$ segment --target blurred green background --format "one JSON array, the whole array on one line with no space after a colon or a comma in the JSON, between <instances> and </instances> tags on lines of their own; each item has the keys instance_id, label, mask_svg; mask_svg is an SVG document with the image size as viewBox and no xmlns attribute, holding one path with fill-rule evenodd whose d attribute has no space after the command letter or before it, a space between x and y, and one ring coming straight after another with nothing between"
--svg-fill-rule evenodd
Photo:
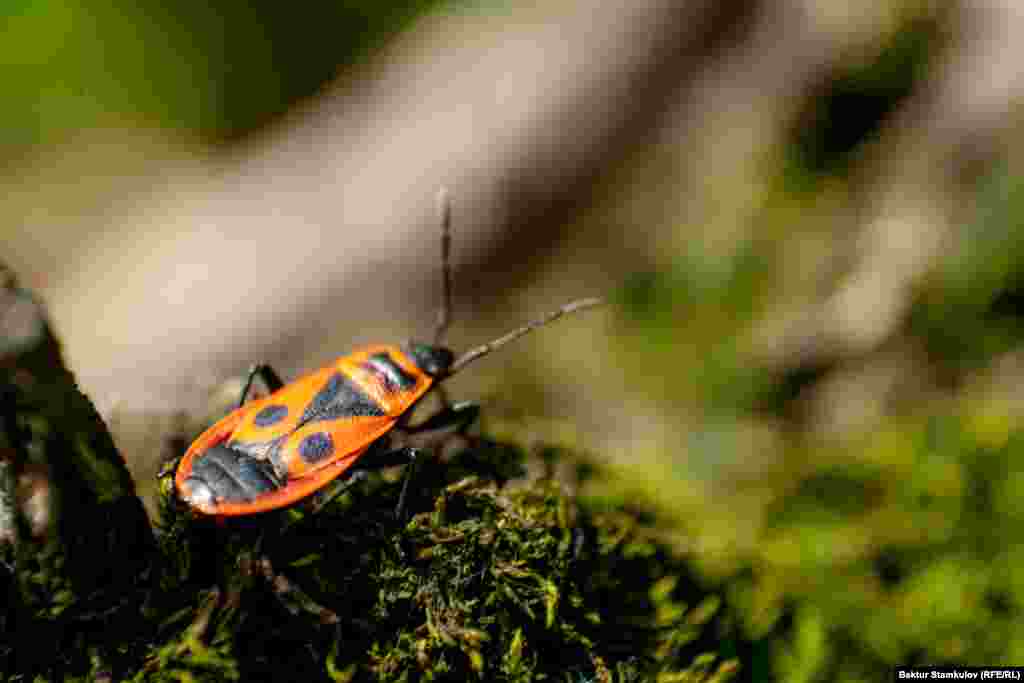
<instances>
[{"instance_id":1,"label":"blurred green background","mask_svg":"<svg viewBox=\"0 0 1024 683\"><path fill-rule=\"evenodd\" d=\"M3 79L5 83L4 158L15 157L92 127L131 124L151 125L196 137L208 144L226 144L265 125L288 110L298 100L313 96L347 65L362 58L436 2L309 2L298 7L276 2L163 3L43 2L5 2L3 9Z\"/></svg>"},{"instance_id":2,"label":"blurred green background","mask_svg":"<svg viewBox=\"0 0 1024 683\"><path fill-rule=\"evenodd\" d=\"M569 182L525 190L522 177L544 176L550 159L525 144L513 180L501 190L516 217L505 223L508 242L473 253L461 272L463 310L477 314L460 339L482 339L552 302L605 289L613 305L601 322L575 321L480 371L493 429L514 429L522 415L550 418L552 437L611 463L619 477L593 495L620 496L657 511L671 539L724 595L753 640L741 679L792 681L885 681L896 664L1024 665L1024 535L1022 397L1024 374L1024 194L1019 172L1017 92L1005 83L984 86L1012 51L1020 22L1000 21L1013 4L945 7L925 2L878 2L854 9L824 0L795 5L768 1L696 4L688 10L708 23L695 39L679 27L694 17L649 5L676 23L644 72L610 70L602 77L627 86L621 107L637 109L611 136L589 138L586 127L536 125L545 145L592 146ZM96 130L115 131L111 148L133 145L139 130L200 159L242 158L231 174L244 175L248 146L272 129L286 140L308 108L349 106L324 96L369 87L380 59L425 63L434 57L415 37L428 30L465 44L505 41L504 31L556 56L560 38L544 35L548 11L590 13L587 3L553 3L557 10L449 2L177 3L39 2L4 4L0 64L4 93L0 127L8 197L4 236L15 268L59 309L74 309L75 297L56 285L85 260L33 242L23 183L39 177L50 212L90 213L66 178L83 174L83 161L58 171L65 151ZM326 358L282 334L260 349L301 369ZM138 471L151 472L152 442L127 449ZM103 167L125 157L88 154L88 166L97 174L133 173ZM597 43L579 49L597 68L616 57ZM203 412L170 399L153 420ZM90 233L73 220L61 224L73 245ZM434 250L415 245L412 260L431 265ZM252 354L240 349L219 380ZM146 240L141 228L104 229ZM566 68L552 55L538 74ZM787 84L774 90L755 65ZM112 182L95 203L123 192ZM114 381L130 396L131 376ZM103 329L108 346L122 333ZM331 145L313 135L312 151ZM502 87L497 74L480 87ZM560 26L571 44L572 22Z\"/></svg>"}]
</instances>

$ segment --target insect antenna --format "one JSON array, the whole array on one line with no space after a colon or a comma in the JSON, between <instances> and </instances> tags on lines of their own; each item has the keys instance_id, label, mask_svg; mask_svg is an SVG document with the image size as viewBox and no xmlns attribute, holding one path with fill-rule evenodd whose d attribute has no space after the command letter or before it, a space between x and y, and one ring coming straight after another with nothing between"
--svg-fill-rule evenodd
<instances>
[{"instance_id":1,"label":"insect antenna","mask_svg":"<svg viewBox=\"0 0 1024 683\"><path fill-rule=\"evenodd\" d=\"M437 197L437 209L442 232L441 243L442 277L442 303L439 310L434 335L434 345L440 346L451 321L452 303L452 283L450 259L451 237L450 229L451 225L451 201L446 188L442 187L439 191Z\"/></svg>"},{"instance_id":2,"label":"insect antenna","mask_svg":"<svg viewBox=\"0 0 1024 683\"><path fill-rule=\"evenodd\" d=\"M453 375L470 363L506 344L565 315L597 306L605 302L600 298L584 298L565 304L558 309L530 322L523 326L511 331L500 337L470 350L461 355L452 363L447 372L447 376Z\"/></svg>"}]
</instances>

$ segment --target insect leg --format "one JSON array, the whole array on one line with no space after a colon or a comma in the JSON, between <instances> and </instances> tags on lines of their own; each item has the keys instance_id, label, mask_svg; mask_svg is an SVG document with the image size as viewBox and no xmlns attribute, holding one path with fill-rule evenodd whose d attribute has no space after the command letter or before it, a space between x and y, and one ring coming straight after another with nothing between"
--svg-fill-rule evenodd
<instances>
[{"instance_id":1,"label":"insect leg","mask_svg":"<svg viewBox=\"0 0 1024 683\"><path fill-rule=\"evenodd\" d=\"M442 235L441 244L442 300L437 319L434 336L434 344L440 346L443 342L445 334L452 320L452 272L450 256L451 242L451 201L447 190L442 187L438 194L437 203ZM451 408L451 402L443 386L436 385L436 393L444 409Z\"/></svg>"},{"instance_id":2,"label":"insect leg","mask_svg":"<svg viewBox=\"0 0 1024 683\"><path fill-rule=\"evenodd\" d=\"M416 460L424 454L420 448L406 446L387 451L377 452L368 457L363 458L348 478L327 495L323 501L318 503L313 509L314 514L328 505L339 495L359 481L365 479L368 471L390 467L403 464L407 465L403 480L403 484L395 510L395 519L400 524L404 524L406 512L406 503L411 481L415 473ZM405 553L399 541L397 547L399 555L404 557Z\"/></svg>"},{"instance_id":3,"label":"insect leg","mask_svg":"<svg viewBox=\"0 0 1024 683\"><path fill-rule=\"evenodd\" d=\"M441 245L442 289L442 302L438 314L434 337L434 344L440 346L451 320L452 304L452 283L450 254L451 236L450 232L451 222L451 201L446 189L442 187L438 193L437 202L439 219L442 234Z\"/></svg>"},{"instance_id":4,"label":"insect leg","mask_svg":"<svg viewBox=\"0 0 1024 683\"><path fill-rule=\"evenodd\" d=\"M404 446L391 450L374 452L361 459L359 463L352 468L350 475L340 482L321 499L313 508L313 515L319 512L354 485L366 479L368 472L404 464L408 465L403 480L403 484L395 514L397 520L403 520L407 495L410 481L414 473L416 459L424 453L420 448Z\"/></svg>"},{"instance_id":5,"label":"insect leg","mask_svg":"<svg viewBox=\"0 0 1024 683\"><path fill-rule=\"evenodd\" d=\"M424 455L422 449L407 446L403 446L393 450L376 453L360 462L359 469L365 471L380 469L403 464L407 465L399 498L395 511L395 517L400 523L404 521L406 501L411 480L414 475L417 459Z\"/></svg>"},{"instance_id":6,"label":"insect leg","mask_svg":"<svg viewBox=\"0 0 1024 683\"><path fill-rule=\"evenodd\" d=\"M407 495L410 483L415 473L417 458L424 453L419 449L414 447L404 447L393 451L386 453L381 456L383 458L393 457L396 465L402 460L408 463L406 468L402 487L397 505L395 511L395 519L400 524L405 523L405 510Z\"/></svg>"},{"instance_id":7,"label":"insect leg","mask_svg":"<svg viewBox=\"0 0 1024 683\"><path fill-rule=\"evenodd\" d=\"M320 605L301 589L282 574L275 572L273 567L268 557L262 556L255 559L247 557L240 558L239 562L242 573L247 576L260 575L267 581L282 607L292 615L297 616L304 612L313 616L322 625L336 624L340 620L334 611Z\"/></svg>"},{"instance_id":8,"label":"insect leg","mask_svg":"<svg viewBox=\"0 0 1024 683\"><path fill-rule=\"evenodd\" d=\"M335 480L329 489L325 491L319 496L319 500L312 506L310 514L317 514L339 497L355 485L367 478L367 471L364 469L353 469L349 475L342 479Z\"/></svg>"},{"instance_id":9,"label":"insect leg","mask_svg":"<svg viewBox=\"0 0 1024 683\"><path fill-rule=\"evenodd\" d=\"M419 424L406 427L405 430L410 433L417 433L455 427L455 432L461 435L476 421L480 413L480 405L473 402L466 401L452 404L431 416Z\"/></svg>"},{"instance_id":10,"label":"insect leg","mask_svg":"<svg viewBox=\"0 0 1024 683\"><path fill-rule=\"evenodd\" d=\"M245 403L255 378L258 375L271 393L275 392L285 385L278 374L270 365L260 363L252 365L248 373L247 379L240 396L238 407L242 407Z\"/></svg>"},{"instance_id":11,"label":"insect leg","mask_svg":"<svg viewBox=\"0 0 1024 683\"><path fill-rule=\"evenodd\" d=\"M442 411L451 409L452 403L444 386L442 385L437 385L435 391L436 394L442 406Z\"/></svg>"},{"instance_id":12,"label":"insect leg","mask_svg":"<svg viewBox=\"0 0 1024 683\"><path fill-rule=\"evenodd\" d=\"M373 468L392 466L407 463L403 480L403 484L395 510L395 520L400 525L404 525L406 521L406 502L411 480L415 473L417 459L423 455L423 451L415 447L404 446L390 451L386 451L374 457L369 466ZM395 546L399 556L404 560L407 556L399 537Z\"/></svg>"},{"instance_id":13,"label":"insect leg","mask_svg":"<svg viewBox=\"0 0 1024 683\"><path fill-rule=\"evenodd\" d=\"M318 512L347 490L353 485L366 478L367 472L404 464L408 465L404 476L403 483L395 513L396 518L400 521L404 518L406 499L408 493L410 481L413 475L417 458L424 454L420 448L404 446L396 449L369 454L360 461L352 470L352 474L335 489L328 493L324 500L314 507L313 512Z\"/></svg>"},{"instance_id":14,"label":"insect leg","mask_svg":"<svg viewBox=\"0 0 1024 683\"><path fill-rule=\"evenodd\" d=\"M168 429L166 437L162 440L160 458L161 465L157 474L158 481L162 481L173 476L188 447L188 436L187 417L184 412L180 411L174 415L172 424Z\"/></svg>"}]
</instances>

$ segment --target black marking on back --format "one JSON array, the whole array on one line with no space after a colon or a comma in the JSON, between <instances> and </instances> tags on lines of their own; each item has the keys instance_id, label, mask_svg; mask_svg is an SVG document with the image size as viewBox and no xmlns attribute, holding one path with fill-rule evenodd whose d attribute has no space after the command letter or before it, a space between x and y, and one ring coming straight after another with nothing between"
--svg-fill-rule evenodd
<instances>
[{"instance_id":1,"label":"black marking on back","mask_svg":"<svg viewBox=\"0 0 1024 683\"><path fill-rule=\"evenodd\" d=\"M315 421L331 420L345 417L368 416L380 417L386 415L381 407L355 383L343 374L335 372L306 408L298 424L302 425Z\"/></svg>"},{"instance_id":2,"label":"black marking on back","mask_svg":"<svg viewBox=\"0 0 1024 683\"><path fill-rule=\"evenodd\" d=\"M192 460L192 473L187 480L198 480L204 482L213 492L218 501L235 502L249 502L261 495L274 491L282 487L283 483L266 461L257 459L242 451L224 444L217 444Z\"/></svg>"},{"instance_id":3,"label":"black marking on back","mask_svg":"<svg viewBox=\"0 0 1024 683\"><path fill-rule=\"evenodd\" d=\"M253 419L253 423L259 427L269 427L283 420L288 415L288 406L281 404L273 404L265 407L258 412Z\"/></svg>"},{"instance_id":4,"label":"black marking on back","mask_svg":"<svg viewBox=\"0 0 1024 683\"><path fill-rule=\"evenodd\" d=\"M251 441L233 440L219 447L231 451L239 457L254 462L278 481L287 481L290 469L282 451L287 438L299 428L308 423L357 416L385 416L383 409L357 385L341 373L335 372L328 380L307 406L295 427L287 433L266 441ZM327 457L330 453L319 454L321 446L314 442L308 444L309 436L299 444L299 456L309 463ZM263 413L277 406L273 404L261 410L254 419L254 424ZM335 446L326 434L318 435L327 438L332 452ZM310 449L308 455L304 448Z\"/></svg>"},{"instance_id":5,"label":"black marking on back","mask_svg":"<svg viewBox=\"0 0 1024 683\"><path fill-rule=\"evenodd\" d=\"M386 352L380 352L369 357L367 361L360 366L381 379L386 389L390 391L405 390L413 388L416 384L416 378L408 373Z\"/></svg>"},{"instance_id":6,"label":"black marking on back","mask_svg":"<svg viewBox=\"0 0 1024 683\"><path fill-rule=\"evenodd\" d=\"M323 432L316 432L305 437L300 443L298 447L299 454L306 463L315 464L326 458L330 457L335 451L334 443L329 433Z\"/></svg>"}]
</instances>

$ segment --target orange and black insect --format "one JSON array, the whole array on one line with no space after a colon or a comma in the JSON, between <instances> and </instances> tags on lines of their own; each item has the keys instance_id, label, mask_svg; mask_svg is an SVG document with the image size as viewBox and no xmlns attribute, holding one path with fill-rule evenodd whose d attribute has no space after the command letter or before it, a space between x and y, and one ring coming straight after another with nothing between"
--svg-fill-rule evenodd
<instances>
[{"instance_id":1,"label":"orange and black insect","mask_svg":"<svg viewBox=\"0 0 1024 683\"><path fill-rule=\"evenodd\" d=\"M418 425L407 424L413 409L427 393L472 362L511 341L566 314L600 304L600 299L581 299L565 305L543 317L456 357L441 342L450 321L451 302L450 235L450 205L443 190L439 198L442 230L443 299L433 344L379 345L362 348L286 385L269 365L254 365L243 389L238 408L208 429L191 445L177 467L174 484L180 496L197 512L223 517L254 514L290 505L315 493L342 475L404 463L413 464L421 453L419 448L394 444L393 436L453 428L463 431L476 419L480 407L471 403L449 404L442 394L444 408ZM263 399L245 402L257 374L272 392ZM401 518L412 471L408 466L396 513Z\"/></svg>"}]
</instances>

